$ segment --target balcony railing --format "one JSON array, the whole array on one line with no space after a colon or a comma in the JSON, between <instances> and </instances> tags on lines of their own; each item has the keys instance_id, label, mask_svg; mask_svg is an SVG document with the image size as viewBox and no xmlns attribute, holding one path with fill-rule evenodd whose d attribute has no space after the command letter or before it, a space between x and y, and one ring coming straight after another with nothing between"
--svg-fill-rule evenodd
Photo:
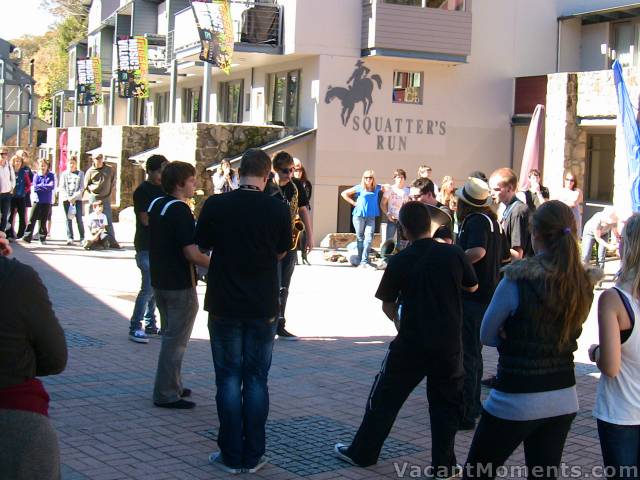
<instances>
[{"instance_id":1,"label":"balcony railing","mask_svg":"<svg viewBox=\"0 0 640 480\"><path fill-rule=\"evenodd\" d=\"M231 12L234 31L235 48L240 51L252 51L270 53L282 53L282 29L283 7L260 0L248 1L231 0ZM183 52L199 45L199 38L194 16L190 7L175 14L175 29L172 34L173 52Z\"/></svg>"}]
</instances>

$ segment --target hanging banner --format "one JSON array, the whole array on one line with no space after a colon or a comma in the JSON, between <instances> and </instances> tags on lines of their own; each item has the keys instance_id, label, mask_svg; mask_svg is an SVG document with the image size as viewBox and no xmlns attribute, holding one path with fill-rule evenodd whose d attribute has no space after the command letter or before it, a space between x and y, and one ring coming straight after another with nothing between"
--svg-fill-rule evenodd
<instances>
[{"instance_id":1,"label":"hanging banner","mask_svg":"<svg viewBox=\"0 0 640 480\"><path fill-rule=\"evenodd\" d=\"M191 0L191 4L195 18L201 43L201 48L200 59L216 66L229 75L231 67L234 44L234 35L229 0Z\"/></svg>"},{"instance_id":2,"label":"hanging banner","mask_svg":"<svg viewBox=\"0 0 640 480\"><path fill-rule=\"evenodd\" d=\"M101 66L101 62L99 57L86 58L78 59L76 63L76 100L78 106L88 106L98 104L102 102L101 87L102 83Z\"/></svg>"},{"instance_id":3,"label":"hanging banner","mask_svg":"<svg viewBox=\"0 0 640 480\"><path fill-rule=\"evenodd\" d=\"M128 36L120 36L117 41L117 48L118 66L117 70L118 92L119 97L124 98L149 98L148 66L148 44L147 39L141 36L130 37Z\"/></svg>"}]
</instances>

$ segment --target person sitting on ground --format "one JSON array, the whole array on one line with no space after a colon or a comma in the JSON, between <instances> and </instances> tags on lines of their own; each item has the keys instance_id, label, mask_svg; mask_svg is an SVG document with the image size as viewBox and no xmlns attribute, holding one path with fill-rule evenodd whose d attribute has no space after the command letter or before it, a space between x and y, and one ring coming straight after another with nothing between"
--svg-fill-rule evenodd
<instances>
[{"instance_id":1,"label":"person sitting on ground","mask_svg":"<svg viewBox=\"0 0 640 480\"><path fill-rule=\"evenodd\" d=\"M455 437L463 409L462 322L461 291L473 292L478 288L476 275L470 262L460 247L434 241L431 237L431 220L428 207L420 202L410 201L403 206L399 214L400 223L410 245L390 259L376 294L382 302L382 311L398 327L398 335L391 343L368 399L364 419L350 446L337 443L334 448L337 458L356 466L365 467L376 464L382 447L405 400L426 376L427 393L432 437L432 465L436 478L448 478L458 472L454 449Z\"/></svg>"},{"instance_id":2,"label":"person sitting on ground","mask_svg":"<svg viewBox=\"0 0 640 480\"><path fill-rule=\"evenodd\" d=\"M619 219L614 207L605 207L602 211L595 213L585 224L582 239L582 258L584 266L589 266L591 259L593 246L597 243L597 264L599 268L604 269L606 256L606 251L615 251L617 247L617 240L620 236L618 230ZM612 237L609 241L605 240L607 236Z\"/></svg>"},{"instance_id":3,"label":"person sitting on ground","mask_svg":"<svg viewBox=\"0 0 640 480\"><path fill-rule=\"evenodd\" d=\"M85 250L99 250L111 248L113 244L114 240L110 235L107 229L108 224L108 220L106 216L103 212L103 203L101 200L97 200L92 203L92 212L88 218L88 229L90 234L88 239L84 242L83 246Z\"/></svg>"},{"instance_id":4,"label":"person sitting on ground","mask_svg":"<svg viewBox=\"0 0 640 480\"><path fill-rule=\"evenodd\" d=\"M60 452L55 430L48 417L49 397L42 383L37 377L58 374L64 370L67 362L67 347L64 333L54 312L45 286L39 276L33 268L7 256L12 252L4 235L0 232L0 303L3 307L0 327L0 478L7 479L39 480L60 479Z\"/></svg>"}]
</instances>

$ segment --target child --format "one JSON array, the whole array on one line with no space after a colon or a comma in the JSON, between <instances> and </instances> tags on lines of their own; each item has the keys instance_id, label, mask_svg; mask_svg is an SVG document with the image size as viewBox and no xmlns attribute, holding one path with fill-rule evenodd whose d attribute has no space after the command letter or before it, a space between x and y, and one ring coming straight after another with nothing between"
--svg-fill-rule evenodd
<instances>
[{"instance_id":1,"label":"child","mask_svg":"<svg viewBox=\"0 0 640 480\"><path fill-rule=\"evenodd\" d=\"M83 243L84 250L106 249L115 244L115 241L107 231L108 221L107 217L103 212L104 209L102 200L97 200L92 203L93 210L88 219L88 227L90 234L88 239Z\"/></svg>"}]
</instances>

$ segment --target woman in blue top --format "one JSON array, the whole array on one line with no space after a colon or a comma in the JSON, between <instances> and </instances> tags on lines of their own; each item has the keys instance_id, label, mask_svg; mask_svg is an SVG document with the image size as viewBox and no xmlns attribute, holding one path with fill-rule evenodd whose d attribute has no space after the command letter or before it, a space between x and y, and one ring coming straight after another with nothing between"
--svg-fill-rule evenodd
<instances>
[{"instance_id":1,"label":"woman in blue top","mask_svg":"<svg viewBox=\"0 0 640 480\"><path fill-rule=\"evenodd\" d=\"M367 170L363 174L360 184L346 190L341 193L342 198L354 207L353 212L353 224L356 232L358 253L358 264L362 267L373 267L369 262L369 254L374 234L376 217L380 215L379 203L378 201L379 193L385 189L382 185L376 184L375 177L375 172L372 170Z\"/></svg>"}]
</instances>

